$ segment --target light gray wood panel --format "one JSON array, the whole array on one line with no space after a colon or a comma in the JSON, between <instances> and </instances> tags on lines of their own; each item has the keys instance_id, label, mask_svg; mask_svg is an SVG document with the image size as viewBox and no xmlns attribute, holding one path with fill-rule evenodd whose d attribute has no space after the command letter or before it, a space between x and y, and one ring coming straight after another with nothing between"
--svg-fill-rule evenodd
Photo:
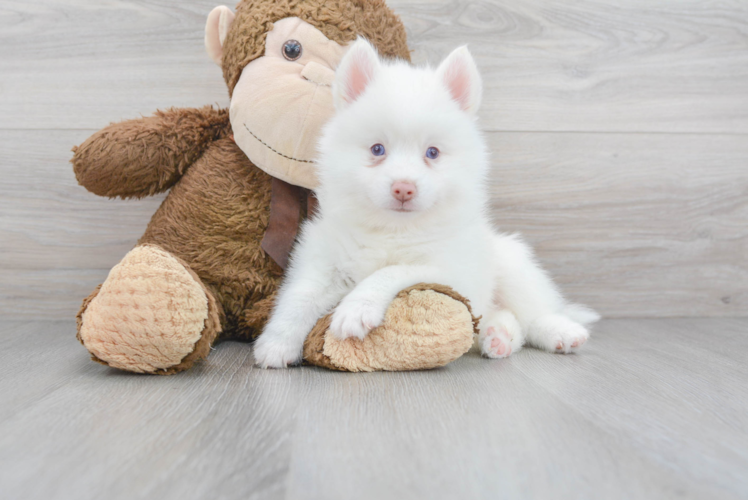
<instances>
[{"instance_id":1,"label":"light gray wood panel","mask_svg":"<svg viewBox=\"0 0 748 500\"><path fill-rule=\"evenodd\" d=\"M70 355L82 348L75 338L75 329L71 330L71 323L68 319L65 323L4 321L0 335L0 349L13 356L3 356L0 366L0 392L3 402L0 408L0 422L10 419L15 415L34 405L50 394L68 384L73 374L89 372L100 373L94 363L82 364L72 364L68 361ZM30 384L23 383L22 378L33 377L34 383Z\"/></svg>"},{"instance_id":2,"label":"light gray wood panel","mask_svg":"<svg viewBox=\"0 0 748 500\"><path fill-rule=\"evenodd\" d=\"M505 360L485 360L472 353L441 370L405 373L346 374L305 367L281 371L255 370L248 344L224 343L193 370L174 377L130 376L90 362L83 348L75 342L73 321L3 323L0 332L0 396L5 403L0 414L0 486L9 498L250 498L641 498L744 498L748 493L747 375L743 360L748 344L748 320L742 319L603 320L587 347L576 355L562 356L526 349Z\"/></svg>"},{"instance_id":3,"label":"light gray wood panel","mask_svg":"<svg viewBox=\"0 0 748 500\"><path fill-rule=\"evenodd\" d=\"M112 253L109 257L113 265L107 268L85 269L0 269L0 317L7 319L67 319L74 318L79 309L83 299L105 280L111 267L119 261L130 248L118 253Z\"/></svg>"},{"instance_id":4,"label":"light gray wood panel","mask_svg":"<svg viewBox=\"0 0 748 500\"><path fill-rule=\"evenodd\" d=\"M405 22L416 62L436 62L457 45L468 43L476 56L485 80L485 101L481 113L491 130L592 131L748 132L748 7L743 1L713 3L696 0L658 2L598 0L559 4L550 0L511 1L391 0L390 4ZM0 41L4 48L0 58L0 128L99 128L110 121L134 117L161 107L228 103L219 69L208 59L202 44L205 17L216 2L201 0L175 2L71 0L4 1L0 21Z\"/></svg>"},{"instance_id":5,"label":"light gray wood panel","mask_svg":"<svg viewBox=\"0 0 748 500\"><path fill-rule=\"evenodd\" d=\"M96 0L40 1L6 0L0 8L0 43L4 47L0 59L0 128L98 129L111 122L151 113L157 109L173 106L200 106L217 103L227 106L228 95L220 70L210 59L204 49L203 32L207 15L218 2L203 0L172 2L115 0L106 2Z\"/></svg>"},{"instance_id":6,"label":"light gray wood panel","mask_svg":"<svg viewBox=\"0 0 748 500\"><path fill-rule=\"evenodd\" d=\"M748 435L742 430L748 428L748 416L744 403L748 398L748 369L745 365L745 357L748 352L748 325L745 320L726 320L714 322L700 318L638 321L614 320L601 323L594 333L594 340L605 345L602 351L584 353L584 366L566 364L555 358L548 362L538 357L521 367L522 373L585 416L596 426L614 434L625 435L628 443L636 452L676 473L691 469L695 460L704 460L700 467L691 471L690 476L698 483L708 482L715 474L723 476L720 495L737 494L748 485ZM581 380L594 378L594 390L580 389L587 384ZM726 439L725 432L733 438Z\"/></svg>"},{"instance_id":7,"label":"light gray wood panel","mask_svg":"<svg viewBox=\"0 0 748 500\"><path fill-rule=\"evenodd\" d=\"M107 277L108 272L134 245L162 200L163 195L141 200L110 200L94 196L78 185L69 162L72 146L81 142L94 131L46 131L0 131L0 174L3 178L0 188L0 315L6 318L72 318L85 296Z\"/></svg>"},{"instance_id":8,"label":"light gray wood panel","mask_svg":"<svg viewBox=\"0 0 748 500\"><path fill-rule=\"evenodd\" d=\"M489 136L493 165L492 190L492 212L499 228L524 234L541 259L572 299L587 303L609 316L659 316L746 315L748 308L748 139L736 136L649 134L494 133Z\"/></svg>"},{"instance_id":9,"label":"light gray wood panel","mask_svg":"<svg viewBox=\"0 0 748 500\"><path fill-rule=\"evenodd\" d=\"M748 149L748 142L737 136L654 134L491 133L493 213L501 230L522 232L571 299L587 303L607 316L649 316L748 315ZM7 317L72 318L81 302L135 243L163 197L124 201L98 198L77 185L68 161L70 145L81 142L91 131L0 131L0 168L4 181L0 186L0 313Z\"/></svg>"},{"instance_id":10,"label":"light gray wood panel","mask_svg":"<svg viewBox=\"0 0 748 500\"><path fill-rule=\"evenodd\" d=\"M339 405L333 401L352 391L343 384L327 388L317 395L325 412L306 412L298 434L291 471L289 497L303 496L308 491L311 498L352 498L362 490L376 498L647 498L656 490L665 498L687 491L686 497L704 495L710 488L689 480L685 481L657 463L640 457L624 436L609 434L575 412L572 403L552 398L518 371L516 366L505 366L471 355L458 361L459 365L447 377L442 373L392 375L392 380L354 383L352 400L358 404ZM536 357L541 364L548 354L529 351L518 354L517 364ZM315 458L321 448L334 457L342 457L332 464ZM353 453L354 460L341 459Z\"/></svg>"},{"instance_id":11,"label":"light gray wood panel","mask_svg":"<svg viewBox=\"0 0 748 500\"><path fill-rule=\"evenodd\" d=\"M68 321L60 323L37 323L37 333L19 332L29 339L26 343L16 340L22 349L8 349L16 355L2 361L11 377L5 376L0 386L4 400L20 402L10 408L0 427L14 427L27 418L46 428L40 435L32 428L16 428L16 436L0 438L0 464L12 467L0 473L0 484L8 498L112 498L153 497L151 492L167 488L166 498L229 498L220 494L229 470L249 486L255 498L268 498L281 489L287 456L288 427L291 415L287 408L294 395L283 392L296 389L282 381L292 373L269 379L270 372L252 374L250 349L246 345L227 350L208 366L197 367L183 378L139 377L113 371L89 361L85 349L74 339L74 324ZM18 382L31 380L39 382L32 387ZM221 459L221 449L228 447L232 450ZM64 447L49 446L52 441Z\"/></svg>"},{"instance_id":12,"label":"light gray wood panel","mask_svg":"<svg viewBox=\"0 0 748 500\"><path fill-rule=\"evenodd\" d=\"M78 188L67 163L70 147L110 121L169 105L193 105L226 100L219 72L202 52L202 20L212 3L78 2L7 2L2 6L0 38L9 49L0 54L0 128L87 128L73 132L4 130L0 136L0 278L0 312L11 317L71 318L81 301L135 242L163 197L135 201L101 200ZM748 308L746 269L746 135L726 135L490 133L494 160L494 211L502 229L523 232L572 299L589 303L610 316L745 315ZM409 29L415 60L435 59L461 41L469 40L487 77L483 124L492 129L562 130L672 130L744 131L745 92L744 3L728 3L707 9L696 2L669 2L653 7L633 1L614 7L605 2L581 2L561 8L546 2L409 2L393 2ZM584 73L576 73L581 60L593 61ZM698 71L709 60L710 71ZM731 101L729 113L721 99Z\"/></svg>"},{"instance_id":13,"label":"light gray wood panel","mask_svg":"<svg viewBox=\"0 0 748 500\"><path fill-rule=\"evenodd\" d=\"M0 168L3 178L0 190L0 250L2 257L0 268L7 269L56 270L109 268L134 245L163 199L164 195L136 200L107 199L93 195L77 184L70 162L72 146L83 142L95 130L62 131L45 130L41 131L0 131Z\"/></svg>"},{"instance_id":14,"label":"light gray wood panel","mask_svg":"<svg viewBox=\"0 0 748 500\"><path fill-rule=\"evenodd\" d=\"M672 0L653 2L642 0L590 0L558 3L551 0L510 1L390 0L409 28L409 42L417 61L436 62L457 45L468 43L478 62L484 79L484 103L480 113L489 129L512 131L715 132L748 133L748 4L740 0L716 3L699 0Z\"/></svg>"}]
</instances>

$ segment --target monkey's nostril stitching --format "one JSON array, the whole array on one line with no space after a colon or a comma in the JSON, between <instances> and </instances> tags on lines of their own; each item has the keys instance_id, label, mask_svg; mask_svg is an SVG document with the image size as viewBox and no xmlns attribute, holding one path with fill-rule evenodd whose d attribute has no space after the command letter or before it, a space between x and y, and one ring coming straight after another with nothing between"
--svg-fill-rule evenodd
<instances>
[{"instance_id":1,"label":"monkey's nostril stitching","mask_svg":"<svg viewBox=\"0 0 748 500\"><path fill-rule=\"evenodd\" d=\"M301 72L301 76L306 80L317 85L330 87L334 79L335 72L319 63L311 61L305 65Z\"/></svg>"},{"instance_id":2,"label":"monkey's nostril stitching","mask_svg":"<svg viewBox=\"0 0 748 500\"><path fill-rule=\"evenodd\" d=\"M314 84L321 86L324 86L331 87L331 84L316 81L308 76L302 75L302 78L307 81Z\"/></svg>"}]
</instances>

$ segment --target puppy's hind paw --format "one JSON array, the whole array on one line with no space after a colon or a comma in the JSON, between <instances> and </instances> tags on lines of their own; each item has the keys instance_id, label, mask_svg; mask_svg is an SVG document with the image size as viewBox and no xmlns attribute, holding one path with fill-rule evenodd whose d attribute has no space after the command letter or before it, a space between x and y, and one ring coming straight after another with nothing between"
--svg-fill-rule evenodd
<instances>
[{"instance_id":1,"label":"puppy's hind paw","mask_svg":"<svg viewBox=\"0 0 748 500\"><path fill-rule=\"evenodd\" d=\"M574 352L583 346L589 337L589 332L586 327L564 316L553 314L538 318L531 326L528 338L535 347L551 352L567 354Z\"/></svg>"},{"instance_id":2,"label":"puppy's hind paw","mask_svg":"<svg viewBox=\"0 0 748 500\"><path fill-rule=\"evenodd\" d=\"M505 358L518 351L522 348L523 340L522 332L519 324L513 314L507 310L502 310L488 316L482 326L478 339L481 349L481 353L488 358Z\"/></svg>"},{"instance_id":3,"label":"puppy's hind paw","mask_svg":"<svg viewBox=\"0 0 748 500\"><path fill-rule=\"evenodd\" d=\"M482 339L480 339L481 351L484 356L491 358L502 358L507 357L512 354L511 337L505 328L501 328L498 332L494 326L487 328L485 335L482 335Z\"/></svg>"}]
</instances>

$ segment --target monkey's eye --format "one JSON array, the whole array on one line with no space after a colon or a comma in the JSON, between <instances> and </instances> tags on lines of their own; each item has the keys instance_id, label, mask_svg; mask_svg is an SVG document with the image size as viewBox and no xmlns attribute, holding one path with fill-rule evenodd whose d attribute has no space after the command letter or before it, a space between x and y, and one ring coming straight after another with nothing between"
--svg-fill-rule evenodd
<instances>
[{"instance_id":1,"label":"monkey's eye","mask_svg":"<svg viewBox=\"0 0 748 500\"><path fill-rule=\"evenodd\" d=\"M381 156L385 154L385 147L381 144L375 144L370 148L373 155L376 156Z\"/></svg>"},{"instance_id":2,"label":"monkey's eye","mask_svg":"<svg viewBox=\"0 0 748 500\"><path fill-rule=\"evenodd\" d=\"M302 52L302 45L298 41L294 40L289 40L284 43L282 51L285 58L290 61L295 61L301 56Z\"/></svg>"},{"instance_id":3,"label":"monkey's eye","mask_svg":"<svg viewBox=\"0 0 748 500\"><path fill-rule=\"evenodd\" d=\"M430 159L436 159L439 155L439 150L435 147L429 147L426 151L426 157Z\"/></svg>"}]
</instances>

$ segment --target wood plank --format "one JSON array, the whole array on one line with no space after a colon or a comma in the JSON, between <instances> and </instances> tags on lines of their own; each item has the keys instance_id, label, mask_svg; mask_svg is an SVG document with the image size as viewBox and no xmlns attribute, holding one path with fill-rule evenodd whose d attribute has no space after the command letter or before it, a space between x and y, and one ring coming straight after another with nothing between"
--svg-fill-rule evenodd
<instances>
[{"instance_id":1,"label":"wood plank","mask_svg":"<svg viewBox=\"0 0 748 500\"><path fill-rule=\"evenodd\" d=\"M3 258L0 264L1 269L109 269L131 248L144 231L150 218L163 200L164 194L140 200L112 200L93 195L77 184L70 162L71 147L84 141L94 130L74 131L0 131L0 167L4 180L0 188L0 245Z\"/></svg>"},{"instance_id":2,"label":"wood plank","mask_svg":"<svg viewBox=\"0 0 748 500\"><path fill-rule=\"evenodd\" d=\"M252 361L248 345L226 350L209 363L178 377L141 376L117 372L89 361L86 353L69 334L74 325L67 321L58 323L35 323L39 337L50 339L50 324L52 333L65 335L66 341L46 350L23 343L26 353L13 349L12 370L13 378L3 377L2 395L12 401L22 401L0 425L4 429L16 428L19 434L0 437L0 463L11 468L0 473L4 494L12 498L74 497L79 498L124 498L135 493L150 497L150 492L166 488L165 498L218 497L229 470L247 484L248 491L260 496L271 495L282 488L282 472L273 468L288 462L287 427L292 413L285 408L294 396L283 392L294 388L283 381L293 374L286 372L269 380L263 378L263 372L247 377ZM24 360L39 352L44 354L45 369ZM221 457L220 447L231 446L231 452ZM30 404L28 393L34 394L34 404ZM60 463L61 467L49 467L49 463ZM210 468L210 477L203 475Z\"/></svg>"},{"instance_id":3,"label":"wood plank","mask_svg":"<svg viewBox=\"0 0 748 500\"><path fill-rule=\"evenodd\" d=\"M3 320L40 319L54 320L75 318L83 299L91 293L95 287L103 282L108 275L110 268L88 269L0 269L0 316ZM113 254L109 256L114 265L124 256L126 250L119 254Z\"/></svg>"},{"instance_id":4,"label":"wood plank","mask_svg":"<svg viewBox=\"0 0 748 500\"><path fill-rule=\"evenodd\" d=\"M409 43L417 60L435 63L456 46L467 43L476 57L484 79L484 103L480 113L487 129L499 131L715 132L727 133L747 133L748 125L748 3L737 1L711 3L698 0L651 2L644 0L589 0L560 3L549 0L511 1L396 0L387 2L395 8L409 28Z\"/></svg>"},{"instance_id":5,"label":"wood plank","mask_svg":"<svg viewBox=\"0 0 748 500\"><path fill-rule=\"evenodd\" d=\"M748 133L748 5L738 0L711 5L699 0L661 2L590 0L561 5L550 0L509 1L393 0L388 2L405 21L416 62L437 62L453 48L467 42L475 54L485 79L485 100L481 114L490 131L627 131ZM6 1L0 21L0 42L5 48L0 58L0 128L99 128L112 121L150 113L157 108L228 102L220 71L206 56L203 46L203 21L215 2L203 0L175 3L79 0L61 3L50 0L29 1Z\"/></svg>"},{"instance_id":6,"label":"wood plank","mask_svg":"<svg viewBox=\"0 0 748 500\"><path fill-rule=\"evenodd\" d=\"M0 422L10 419L19 412L34 405L81 374L92 371L99 373L94 363L70 362L74 360L82 361L88 357L86 349L75 340L75 323L69 319L62 322L45 322L11 321L5 322L0 333L0 346L4 352L11 353L0 366L0 392L3 398L3 404L0 408ZM22 379L33 380L33 383L21 383Z\"/></svg>"},{"instance_id":7,"label":"wood plank","mask_svg":"<svg viewBox=\"0 0 748 500\"><path fill-rule=\"evenodd\" d=\"M0 24L0 42L5 48L0 58L0 72L3 76L0 88L0 128L19 129L98 129L111 122L150 114L157 109L175 106L200 106L217 103L228 105L228 95L220 70L206 54L203 41L205 21L210 10L220 3L209 0L191 0L177 3L85 0L73 0L63 3L52 0L42 0L31 3L20 0L4 1Z\"/></svg>"},{"instance_id":8,"label":"wood plank","mask_svg":"<svg viewBox=\"0 0 748 500\"><path fill-rule=\"evenodd\" d=\"M128 375L92 363L72 337L73 321L18 323L0 328L0 394L7 404L0 415L0 483L9 498L131 498L135 497L296 498L532 498L744 498L748 493L746 398L748 377L738 351L746 351L748 319L603 320L587 347L576 355L562 356L526 349L506 360L485 360L473 353L440 370L404 373L345 374L307 367L270 372L254 368L248 344L220 344L208 361L181 375L170 377Z\"/></svg>"},{"instance_id":9,"label":"wood plank","mask_svg":"<svg viewBox=\"0 0 748 500\"><path fill-rule=\"evenodd\" d=\"M521 232L536 249L540 259L574 300L587 303L606 315L621 317L722 315L748 315L748 159L748 142L739 136L717 135L526 133L489 133L488 137L493 156L492 196L494 216L501 230ZM100 199L78 186L68 163L70 146L83 140L90 131L0 131L0 169L5 183L0 184L0 314L8 318L71 318L84 298L135 243L163 197L129 201Z\"/></svg>"},{"instance_id":10,"label":"wood plank","mask_svg":"<svg viewBox=\"0 0 748 500\"><path fill-rule=\"evenodd\" d=\"M492 195L494 218L501 229L521 232L536 249L539 256L572 299L590 304L609 317L744 315L748 312L748 167L748 140L739 136L645 134L605 134L497 133L488 135L493 162Z\"/></svg>"},{"instance_id":11,"label":"wood plank","mask_svg":"<svg viewBox=\"0 0 748 500\"><path fill-rule=\"evenodd\" d=\"M711 490L711 485L699 484L672 472L654 461L647 460L633 450L625 436L604 432L590 420L580 417L569 402L553 398L517 369L534 356L547 363L550 355L531 350L520 354L508 363L493 363L470 353L442 372L388 374L384 382L378 373L363 381L356 379L321 386L314 392L316 410L305 411L297 432L290 474L289 497L330 498L353 498L363 491L372 498L530 498L652 498L654 490L664 497L697 497ZM589 391L588 383L580 391Z\"/></svg>"},{"instance_id":12,"label":"wood plank","mask_svg":"<svg viewBox=\"0 0 748 500\"><path fill-rule=\"evenodd\" d=\"M719 490L718 497L742 494L748 487L748 436L744 431L748 426L748 372L744 360L748 339L748 324L745 319L715 321L702 318L642 320L612 320L601 323L593 336L598 348L581 354L585 360L571 364L555 357L551 361L535 356L520 368L523 374L584 415L596 426L614 434L625 435L629 445L650 460L678 473L688 470L690 477L698 483L710 483ZM717 474L721 481L713 481Z\"/></svg>"}]
</instances>

